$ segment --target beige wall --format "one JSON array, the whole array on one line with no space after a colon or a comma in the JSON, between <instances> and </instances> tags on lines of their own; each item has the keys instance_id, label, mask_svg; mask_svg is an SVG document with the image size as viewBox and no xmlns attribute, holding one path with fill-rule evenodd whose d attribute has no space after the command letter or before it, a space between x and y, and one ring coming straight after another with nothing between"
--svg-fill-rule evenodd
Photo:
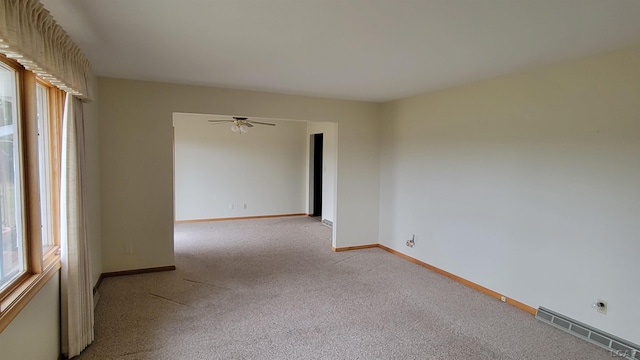
<instances>
[{"instance_id":1,"label":"beige wall","mask_svg":"<svg viewBox=\"0 0 640 360\"><path fill-rule=\"evenodd\" d=\"M338 168L336 229L335 246L348 246L376 242L378 237L378 178L379 174L378 125L379 105L370 103L268 93L105 78L99 78L100 110L100 151L102 250L103 272L172 265L173 258L172 112L181 112L240 115L271 118L337 122L339 126L338 139Z\"/></svg>"},{"instance_id":2,"label":"beige wall","mask_svg":"<svg viewBox=\"0 0 640 360\"><path fill-rule=\"evenodd\" d=\"M305 204L306 122L258 119L253 120L275 123L274 127L257 125L244 134L231 132L229 123L213 125L207 121L212 115L175 113L173 117L175 136L175 220L192 220L235 217L306 213Z\"/></svg>"},{"instance_id":3,"label":"beige wall","mask_svg":"<svg viewBox=\"0 0 640 360\"><path fill-rule=\"evenodd\" d=\"M640 343L638 300L640 296L638 255L640 246L640 46L607 55L562 64L384 104L381 151L380 243L535 307L543 306L636 343ZM598 299L608 300L608 315L600 315L591 306ZM417 235L414 249L403 245L412 233Z\"/></svg>"},{"instance_id":4,"label":"beige wall","mask_svg":"<svg viewBox=\"0 0 640 360\"><path fill-rule=\"evenodd\" d=\"M59 272L48 281L20 313L0 334L0 359L56 360L60 357L60 332Z\"/></svg>"}]
</instances>

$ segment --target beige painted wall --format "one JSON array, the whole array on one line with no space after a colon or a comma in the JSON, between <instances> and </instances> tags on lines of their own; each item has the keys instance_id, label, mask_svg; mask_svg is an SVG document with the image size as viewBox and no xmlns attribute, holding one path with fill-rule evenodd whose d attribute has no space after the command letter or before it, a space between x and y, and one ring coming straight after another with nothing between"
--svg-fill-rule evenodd
<instances>
[{"instance_id":1,"label":"beige painted wall","mask_svg":"<svg viewBox=\"0 0 640 360\"><path fill-rule=\"evenodd\" d=\"M236 217L306 213L305 206L306 122L258 119L253 120L274 123L275 127L256 125L245 134L233 133L228 123L213 125L207 121L212 115L175 113L173 117L175 136L175 220L191 220Z\"/></svg>"},{"instance_id":2,"label":"beige painted wall","mask_svg":"<svg viewBox=\"0 0 640 360\"><path fill-rule=\"evenodd\" d=\"M59 271L44 285L38 293L11 323L0 334L0 359L57 360L60 354L60 330Z\"/></svg>"},{"instance_id":3,"label":"beige painted wall","mask_svg":"<svg viewBox=\"0 0 640 360\"><path fill-rule=\"evenodd\" d=\"M640 343L638 300L640 296L639 267L640 240L640 46L619 52L562 64L384 104L381 151L380 243L537 308L543 306L636 343ZM608 300L608 315L600 315L591 306L598 299ZM403 245L412 233L417 235L414 249Z\"/></svg>"},{"instance_id":4,"label":"beige painted wall","mask_svg":"<svg viewBox=\"0 0 640 360\"><path fill-rule=\"evenodd\" d=\"M371 103L289 95L105 78L99 78L100 110L100 154L102 249L103 272L173 265L172 112L183 112L240 115L271 118L337 122L339 126L338 139L338 167L336 233L334 246L349 246L376 242L378 237L378 179L379 173L378 128L379 105Z\"/></svg>"}]
</instances>

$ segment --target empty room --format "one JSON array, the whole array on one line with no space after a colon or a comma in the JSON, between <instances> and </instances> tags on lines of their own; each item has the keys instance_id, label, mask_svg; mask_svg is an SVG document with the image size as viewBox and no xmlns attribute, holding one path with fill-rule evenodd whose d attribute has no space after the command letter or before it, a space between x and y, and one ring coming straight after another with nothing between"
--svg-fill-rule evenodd
<instances>
[{"instance_id":1,"label":"empty room","mask_svg":"<svg viewBox=\"0 0 640 360\"><path fill-rule=\"evenodd\" d=\"M0 265L0 359L36 360L79 359L640 359L640 281L640 186L640 2L633 0L479 0L237 0L1 0L0 9L0 214L2 229Z\"/></svg>"}]
</instances>

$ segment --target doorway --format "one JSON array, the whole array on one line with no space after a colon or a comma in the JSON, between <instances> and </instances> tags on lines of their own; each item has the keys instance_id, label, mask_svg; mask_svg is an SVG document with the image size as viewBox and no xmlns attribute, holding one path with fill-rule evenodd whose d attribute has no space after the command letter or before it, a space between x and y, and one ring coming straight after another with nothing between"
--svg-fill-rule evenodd
<instances>
[{"instance_id":1,"label":"doorway","mask_svg":"<svg viewBox=\"0 0 640 360\"><path fill-rule=\"evenodd\" d=\"M323 133L318 134L312 134L310 140L310 187L311 199L310 199L312 211L311 216L322 216L322 208L323 168Z\"/></svg>"}]
</instances>

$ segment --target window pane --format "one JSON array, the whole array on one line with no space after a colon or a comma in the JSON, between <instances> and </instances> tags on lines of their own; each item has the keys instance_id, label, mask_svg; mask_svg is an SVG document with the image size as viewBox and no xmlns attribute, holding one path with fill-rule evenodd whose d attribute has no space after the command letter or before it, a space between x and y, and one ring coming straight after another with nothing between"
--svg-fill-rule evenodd
<instances>
[{"instance_id":1,"label":"window pane","mask_svg":"<svg viewBox=\"0 0 640 360\"><path fill-rule=\"evenodd\" d=\"M19 135L17 107L17 80L15 71L2 63L0 63L0 220L2 228L1 241L2 256L0 258L0 291L6 287L25 271L24 240L23 232L21 172Z\"/></svg>"},{"instance_id":2,"label":"window pane","mask_svg":"<svg viewBox=\"0 0 640 360\"><path fill-rule=\"evenodd\" d=\"M39 172L40 184L40 200L42 241L43 255L48 249L54 245L53 241L51 188L51 173L49 145L48 106L48 89L37 83L36 89L38 136Z\"/></svg>"}]
</instances>

